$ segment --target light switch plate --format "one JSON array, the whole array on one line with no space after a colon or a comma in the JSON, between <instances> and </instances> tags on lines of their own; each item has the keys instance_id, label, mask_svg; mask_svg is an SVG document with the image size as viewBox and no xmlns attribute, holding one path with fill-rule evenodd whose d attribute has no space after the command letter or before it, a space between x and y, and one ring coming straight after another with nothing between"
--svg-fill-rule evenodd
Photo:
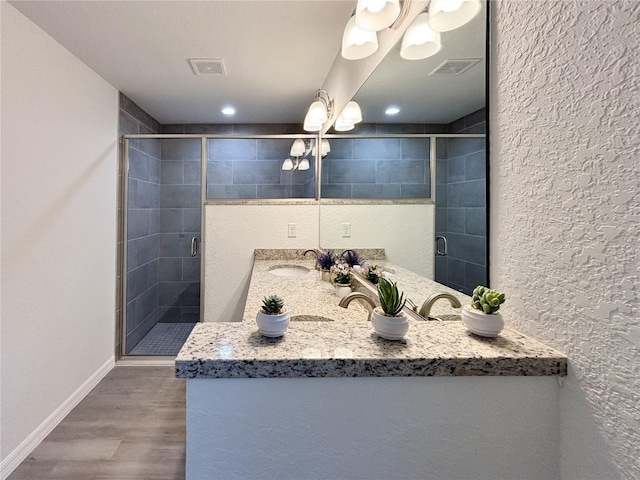
<instances>
[{"instance_id":1,"label":"light switch plate","mask_svg":"<svg viewBox=\"0 0 640 480\"><path fill-rule=\"evenodd\" d=\"M295 223L288 223L288 237L291 238L295 238L297 235L297 224Z\"/></svg>"},{"instance_id":2,"label":"light switch plate","mask_svg":"<svg viewBox=\"0 0 640 480\"><path fill-rule=\"evenodd\" d=\"M351 223L342 223L342 237L349 238L347 237L351 237Z\"/></svg>"}]
</instances>

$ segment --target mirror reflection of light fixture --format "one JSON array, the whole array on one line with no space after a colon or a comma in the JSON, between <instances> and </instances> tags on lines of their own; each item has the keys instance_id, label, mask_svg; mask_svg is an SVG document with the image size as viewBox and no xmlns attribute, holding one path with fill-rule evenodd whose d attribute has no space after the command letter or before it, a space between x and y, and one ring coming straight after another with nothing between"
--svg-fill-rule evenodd
<instances>
[{"instance_id":1,"label":"mirror reflection of light fixture","mask_svg":"<svg viewBox=\"0 0 640 480\"><path fill-rule=\"evenodd\" d=\"M333 100L331 100L328 94L325 90L319 89L314 101L311 105L305 117L303 127L305 131L315 132L320 130L325 122L327 122L332 113L333 107Z\"/></svg>"},{"instance_id":2,"label":"mirror reflection of light fixture","mask_svg":"<svg viewBox=\"0 0 640 480\"><path fill-rule=\"evenodd\" d=\"M320 154L321 158L322 158L326 157L331 150L329 141L326 139L322 139L321 144ZM316 154L316 147L314 144L312 151L312 154L315 158Z\"/></svg>"},{"instance_id":3,"label":"mirror reflection of light fixture","mask_svg":"<svg viewBox=\"0 0 640 480\"><path fill-rule=\"evenodd\" d=\"M305 158L312 150L311 141L306 141L302 139L295 139L290 150L290 155L296 159L286 158L283 162L281 169L285 171L298 170L302 171L310 169L309 159Z\"/></svg>"},{"instance_id":4,"label":"mirror reflection of light fixture","mask_svg":"<svg viewBox=\"0 0 640 480\"><path fill-rule=\"evenodd\" d=\"M294 157L298 157L302 156L305 152L305 143L303 139L296 139L293 143L290 150L290 155Z\"/></svg>"},{"instance_id":5,"label":"mirror reflection of light fixture","mask_svg":"<svg viewBox=\"0 0 640 480\"><path fill-rule=\"evenodd\" d=\"M334 129L337 131L348 131L353 129L357 123L362 122L362 115L361 110L358 104L354 101L349 101L342 111L338 116L334 125Z\"/></svg>"},{"instance_id":6,"label":"mirror reflection of light fixture","mask_svg":"<svg viewBox=\"0 0 640 480\"><path fill-rule=\"evenodd\" d=\"M378 45L377 35L375 31L366 31L360 28L356 24L356 17L352 16L346 25L343 36L341 53L344 58L348 60L356 60L368 57L377 51Z\"/></svg>"},{"instance_id":7,"label":"mirror reflection of light fixture","mask_svg":"<svg viewBox=\"0 0 640 480\"><path fill-rule=\"evenodd\" d=\"M429 7L429 22L432 29L437 32L444 32L453 30L465 24L475 17L481 8L480 0L431 0Z\"/></svg>"},{"instance_id":8,"label":"mirror reflection of light fixture","mask_svg":"<svg viewBox=\"0 0 640 480\"><path fill-rule=\"evenodd\" d=\"M392 25L399 15L401 10L399 0L358 0L356 8L355 23L358 28L367 31L380 31Z\"/></svg>"},{"instance_id":9,"label":"mirror reflection of light fixture","mask_svg":"<svg viewBox=\"0 0 640 480\"><path fill-rule=\"evenodd\" d=\"M440 33L436 32L430 27L429 20L429 14L425 12L418 15L407 29L403 37L400 53L401 57L408 60L417 60L429 57L437 53L441 48L441 38Z\"/></svg>"},{"instance_id":10,"label":"mirror reflection of light fixture","mask_svg":"<svg viewBox=\"0 0 640 480\"><path fill-rule=\"evenodd\" d=\"M282 165L282 170L289 171L289 170L293 170L294 166L293 162L290 158L286 158L288 159L285 159Z\"/></svg>"},{"instance_id":11,"label":"mirror reflection of light fixture","mask_svg":"<svg viewBox=\"0 0 640 480\"><path fill-rule=\"evenodd\" d=\"M302 171L304 170L308 170L310 166L308 159L304 158L298 163L297 169Z\"/></svg>"}]
</instances>

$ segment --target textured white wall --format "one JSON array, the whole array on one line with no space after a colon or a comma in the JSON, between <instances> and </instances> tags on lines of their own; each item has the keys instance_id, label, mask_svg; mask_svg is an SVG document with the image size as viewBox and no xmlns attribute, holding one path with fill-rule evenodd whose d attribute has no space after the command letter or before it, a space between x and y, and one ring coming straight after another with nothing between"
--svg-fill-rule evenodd
<instances>
[{"instance_id":1,"label":"textured white wall","mask_svg":"<svg viewBox=\"0 0 640 480\"><path fill-rule=\"evenodd\" d=\"M346 249L371 248L384 248L386 257L388 261L431 279L434 279L435 215L435 206L431 204L352 205L330 205L322 204L320 212L320 246L324 248ZM351 223L351 237L342 237L342 223Z\"/></svg>"},{"instance_id":2,"label":"textured white wall","mask_svg":"<svg viewBox=\"0 0 640 480\"><path fill-rule=\"evenodd\" d=\"M205 276L204 321L241 321L253 265L254 249L301 249L316 248L318 244L318 204L303 204L301 205L205 205ZM297 223L297 236L293 239L288 237L288 223Z\"/></svg>"},{"instance_id":3,"label":"textured white wall","mask_svg":"<svg viewBox=\"0 0 640 480\"><path fill-rule=\"evenodd\" d=\"M563 351L570 358L570 374L561 393L561 466L563 479L640 479L640 121L640 3L635 1L494 1L492 33L496 50L492 64L491 132L491 286L507 292L505 314L510 324Z\"/></svg>"},{"instance_id":4,"label":"textured white wall","mask_svg":"<svg viewBox=\"0 0 640 480\"><path fill-rule=\"evenodd\" d=\"M1 1L2 111L2 176L1 180L2 228L1 258L2 272L1 295L1 455L3 462L25 441L90 379L113 363L115 286L117 143L117 91L10 5Z\"/></svg>"}]
</instances>

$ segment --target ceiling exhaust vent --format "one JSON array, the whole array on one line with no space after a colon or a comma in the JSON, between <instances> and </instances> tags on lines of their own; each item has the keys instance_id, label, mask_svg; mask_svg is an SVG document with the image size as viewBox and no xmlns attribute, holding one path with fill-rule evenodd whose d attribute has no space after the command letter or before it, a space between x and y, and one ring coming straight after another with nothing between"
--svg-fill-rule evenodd
<instances>
[{"instance_id":1,"label":"ceiling exhaust vent","mask_svg":"<svg viewBox=\"0 0 640 480\"><path fill-rule=\"evenodd\" d=\"M470 69L471 67L480 62L480 58L467 58L465 59L448 59L434 70L430 75L460 75Z\"/></svg>"},{"instance_id":2,"label":"ceiling exhaust vent","mask_svg":"<svg viewBox=\"0 0 640 480\"><path fill-rule=\"evenodd\" d=\"M224 64L222 59L189 58L188 60L190 64L194 74L200 76L222 76L226 75Z\"/></svg>"}]
</instances>

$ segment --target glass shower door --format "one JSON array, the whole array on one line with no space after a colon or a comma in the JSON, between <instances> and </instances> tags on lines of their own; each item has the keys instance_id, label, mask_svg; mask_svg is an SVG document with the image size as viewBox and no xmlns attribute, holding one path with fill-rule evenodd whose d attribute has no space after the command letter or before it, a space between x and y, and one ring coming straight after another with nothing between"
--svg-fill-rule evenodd
<instances>
[{"instance_id":1,"label":"glass shower door","mask_svg":"<svg viewBox=\"0 0 640 480\"><path fill-rule=\"evenodd\" d=\"M486 139L465 137L437 138L436 150L437 154L436 173L436 239L435 277L436 281L469 295L477 285L488 285L487 252L487 219L486 152Z\"/></svg>"},{"instance_id":2,"label":"glass shower door","mask_svg":"<svg viewBox=\"0 0 640 480\"><path fill-rule=\"evenodd\" d=\"M198 138L174 139L146 138L129 140L128 157L126 216L126 277L123 339L124 355L175 356L183 344L196 322L200 322L201 222L202 203L201 190L202 141Z\"/></svg>"}]
</instances>

